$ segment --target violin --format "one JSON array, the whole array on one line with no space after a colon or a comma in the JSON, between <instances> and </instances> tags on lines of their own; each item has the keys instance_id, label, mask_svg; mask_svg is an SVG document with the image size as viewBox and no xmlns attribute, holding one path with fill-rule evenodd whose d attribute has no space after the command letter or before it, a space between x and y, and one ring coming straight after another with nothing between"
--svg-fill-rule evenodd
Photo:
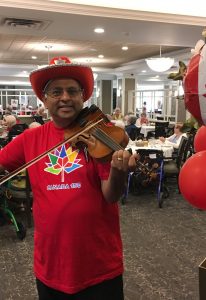
<instances>
[{"instance_id":1,"label":"violin","mask_svg":"<svg viewBox=\"0 0 206 300\"><path fill-rule=\"evenodd\" d=\"M76 120L71 125L68 129L65 129L64 136L64 140L20 167L0 179L0 184L2 184L15 176L24 170L28 168L40 160L44 157L50 152L54 150L60 146L68 142L80 149L84 145L86 145L87 150L91 157L102 161L111 160L111 157L114 151L120 150L124 150L128 143L129 138L124 129L116 126L108 126L109 121L108 119L97 106L93 105L91 107L87 107L82 110Z\"/></svg>"},{"instance_id":2,"label":"violin","mask_svg":"<svg viewBox=\"0 0 206 300\"><path fill-rule=\"evenodd\" d=\"M73 143L78 149L78 145L82 142L87 146L87 150L90 155L91 156L96 159L100 159L101 161L110 160L113 152L118 150L125 149L129 141L129 138L124 129L116 126L109 126L108 124L109 120L108 119L97 106L93 105L89 108L87 107L83 109L78 117L75 121L74 125L65 130L65 139L69 138L78 131L78 128L84 128L93 124L97 122L99 126L92 126L90 129L80 133L76 138L74 138Z\"/></svg>"}]
</instances>

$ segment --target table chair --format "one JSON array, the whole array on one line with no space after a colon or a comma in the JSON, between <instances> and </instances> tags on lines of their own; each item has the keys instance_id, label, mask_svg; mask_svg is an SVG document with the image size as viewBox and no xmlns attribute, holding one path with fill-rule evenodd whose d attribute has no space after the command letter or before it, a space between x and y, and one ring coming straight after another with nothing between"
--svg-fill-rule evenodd
<instances>
[{"instance_id":1,"label":"table chair","mask_svg":"<svg viewBox=\"0 0 206 300\"><path fill-rule=\"evenodd\" d=\"M165 121L161 122L155 122L155 138L159 138L161 136L166 137L169 124L169 122Z\"/></svg>"},{"instance_id":2,"label":"table chair","mask_svg":"<svg viewBox=\"0 0 206 300\"><path fill-rule=\"evenodd\" d=\"M166 184L169 178L175 178L177 182L177 186L178 184L178 179L180 171L181 168L185 161L185 154L186 146L188 142L188 140L187 138L183 136L180 143L176 157L172 156L174 157L164 159L164 170L163 168L164 174L164 185L166 190L165 197L168 197L169 195L169 191ZM179 187L178 185L178 189L179 191Z\"/></svg>"}]
</instances>

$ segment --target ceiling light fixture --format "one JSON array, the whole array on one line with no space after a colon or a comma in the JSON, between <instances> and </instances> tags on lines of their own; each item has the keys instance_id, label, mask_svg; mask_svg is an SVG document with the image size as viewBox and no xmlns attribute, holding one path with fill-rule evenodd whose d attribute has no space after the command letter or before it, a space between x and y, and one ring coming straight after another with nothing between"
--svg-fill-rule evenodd
<instances>
[{"instance_id":1,"label":"ceiling light fixture","mask_svg":"<svg viewBox=\"0 0 206 300\"><path fill-rule=\"evenodd\" d=\"M98 55L98 58L104 58L104 55L100 55L102 54Z\"/></svg>"},{"instance_id":2,"label":"ceiling light fixture","mask_svg":"<svg viewBox=\"0 0 206 300\"><path fill-rule=\"evenodd\" d=\"M129 49L128 48L127 46L123 46L122 49L123 50L125 51Z\"/></svg>"},{"instance_id":3,"label":"ceiling light fixture","mask_svg":"<svg viewBox=\"0 0 206 300\"><path fill-rule=\"evenodd\" d=\"M34 59L37 59L37 56L33 56L30 58Z\"/></svg>"},{"instance_id":4,"label":"ceiling light fixture","mask_svg":"<svg viewBox=\"0 0 206 300\"><path fill-rule=\"evenodd\" d=\"M96 33L104 33L104 29L102 28L95 28L94 31Z\"/></svg>"},{"instance_id":5,"label":"ceiling light fixture","mask_svg":"<svg viewBox=\"0 0 206 300\"><path fill-rule=\"evenodd\" d=\"M171 67L174 63L174 58L166 57L162 57L161 54L161 45L160 48L160 57L149 58L145 60L150 69L157 72L164 72L170 69Z\"/></svg>"}]
</instances>

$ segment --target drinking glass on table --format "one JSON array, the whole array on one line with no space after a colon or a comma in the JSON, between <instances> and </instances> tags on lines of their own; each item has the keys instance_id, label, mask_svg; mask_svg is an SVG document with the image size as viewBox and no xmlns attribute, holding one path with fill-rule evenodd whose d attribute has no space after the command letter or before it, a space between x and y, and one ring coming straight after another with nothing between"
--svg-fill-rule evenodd
<instances>
[{"instance_id":1,"label":"drinking glass on table","mask_svg":"<svg viewBox=\"0 0 206 300\"><path fill-rule=\"evenodd\" d=\"M153 148L154 148L156 143L155 138L150 138L148 141L150 147Z\"/></svg>"}]
</instances>

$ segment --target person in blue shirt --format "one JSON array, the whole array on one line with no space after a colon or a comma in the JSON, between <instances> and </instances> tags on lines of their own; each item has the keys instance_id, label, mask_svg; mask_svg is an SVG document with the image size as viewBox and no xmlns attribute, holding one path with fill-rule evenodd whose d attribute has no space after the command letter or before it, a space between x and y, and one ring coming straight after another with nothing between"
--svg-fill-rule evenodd
<instances>
[{"instance_id":1,"label":"person in blue shirt","mask_svg":"<svg viewBox=\"0 0 206 300\"><path fill-rule=\"evenodd\" d=\"M135 125L137 117L136 119L136 116L132 115L129 115L127 121L127 125L125 127L125 131L126 131L128 135L131 140L135 140L137 137L138 129L136 125Z\"/></svg>"},{"instance_id":2,"label":"person in blue shirt","mask_svg":"<svg viewBox=\"0 0 206 300\"><path fill-rule=\"evenodd\" d=\"M173 146L174 149L178 149L181 141L182 136L188 137L186 135L186 133L183 133L183 125L182 123L178 123L176 124L175 125L174 130L174 134L169 137L165 138L163 137L159 137L160 141L161 141L167 145Z\"/></svg>"}]
</instances>

